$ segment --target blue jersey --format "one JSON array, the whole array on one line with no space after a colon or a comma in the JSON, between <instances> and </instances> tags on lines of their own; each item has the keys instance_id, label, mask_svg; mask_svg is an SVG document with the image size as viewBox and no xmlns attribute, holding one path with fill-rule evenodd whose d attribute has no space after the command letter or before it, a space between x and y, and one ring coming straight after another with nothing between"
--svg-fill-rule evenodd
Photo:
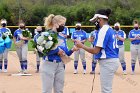
<instances>
[{"instance_id":1,"label":"blue jersey","mask_svg":"<svg viewBox=\"0 0 140 93\"><path fill-rule=\"evenodd\" d=\"M95 30L91 32L89 36L89 38L93 37L94 39L92 43L94 47L94 43L96 42L94 42L96 37L97 31L98 30Z\"/></svg>"},{"instance_id":2,"label":"blue jersey","mask_svg":"<svg viewBox=\"0 0 140 93\"><path fill-rule=\"evenodd\" d=\"M125 38L126 38L126 35L124 31L122 30L117 31L115 30L116 33L114 33L120 37ZM124 45L124 42L120 40L117 39L117 45Z\"/></svg>"},{"instance_id":3,"label":"blue jersey","mask_svg":"<svg viewBox=\"0 0 140 93\"><path fill-rule=\"evenodd\" d=\"M34 34L34 42L37 43L37 41L38 37L42 34L41 33L39 34L38 32L35 36Z\"/></svg>"},{"instance_id":4,"label":"blue jersey","mask_svg":"<svg viewBox=\"0 0 140 93\"><path fill-rule=\"evenodd\" d=\"M58 47L56 49L52 50L47 54L49 55L42 58L45 60L52 61L61 62L62 61L60 56L58 55L59 49L61 49L69 56L74 52L70 50L69 51L66 43L66 39L63 37L59 35L58 34L58 39L59 43L58 41Z\"/></svg>"},{"instance_id":5,"label":"blue jersey","mask_svg":"<svg viewBox=\"0 0 140 93\"><path fill-rule=\"evenodd\" d=\"M64 31L63 29L62 34L67 35L68 37L69 33L69 29L66 27L64 27Z\"/></svg>"},{"instance_id":6,"label":"blue jersey","mask_svg":"<svg viewBox=\"0 0 140 93\"><path fill-rule=\"evenodd\" d=\"M138 30L133 29L133 31L132 29L129 33L129 37L128 35L129 38L134 38L138 36L140 37L140 29ZM139 44L140 42L140 40L136 39L138 40L135 40L131 41L131 44Z\"/></svg>"},{"instance_id":7,"label":"blue jersey","mask_svg":"<svg viewBox=\"0 0 140 93\"><path fill-rule=\"evenodd\" d=\"M118 58L118 49L117 40L115 36L115 31L108 25L103 25L103 27L98 31L97 32L97 36L96 34L97 37L95 39L95 47L101 47L101 49L99 53L95 55L96 60L97 59L101 59L114 58Z\"/></svg>"},{"instance_id":8,"label":"blue jersey","mask_svg":"<svg viewBox=\"0 0 140 93\"><path fill-rule=\"evenodd\" d=\"M79 30L77 30L73 32L71 36L71 39L74 39L82 41L82 40L86 40L87 39L86 32L82 30L77 31Z\"/></svg>"},{"instance_id":9,"label":"blue jersey","mask_svg":"<svg viewBox=\"0 0 140 93\"><path fill-rule=\"evenodd\" d=\"M5 33L6 32L10 32L11 34L11 30L8 28L3 28L5 27L1 28L0 27L0 32Z\"/></svg>"},{"instance_id":10,"label":"blue jersey","mask_svg":"<svg viewBox=\"0 0 140 93\"><path fill-rule=\"evenodd\" d=\"M21 29L17 29L14 33L14 38L15 36L16 42L17 42L21 40L20 38L22 35L22 30ZM28 40L24 40L26 44L27 42L28 44Z\"/></svg>"}]
</instances>

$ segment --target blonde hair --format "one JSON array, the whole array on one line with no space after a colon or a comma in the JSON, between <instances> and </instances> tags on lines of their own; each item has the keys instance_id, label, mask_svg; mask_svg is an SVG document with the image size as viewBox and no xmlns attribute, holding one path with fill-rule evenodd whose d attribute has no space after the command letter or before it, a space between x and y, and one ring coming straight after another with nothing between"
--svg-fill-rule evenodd
<instances>
[{"instance_id":1,"label":"blonde hair","mask_svg":"<svg viewBox=\"0 0 140 93\"><path fill-rule=\"evenodd\" d=\"M48 29L52 29L52 28L55 22L56 23L57 22L58 23L62 21L66 21L66 18L60 15L58 15L50 14L49 16L44 18L44 22L45 20L44 25L46 29Z\"/></svg>"}]
</instances>

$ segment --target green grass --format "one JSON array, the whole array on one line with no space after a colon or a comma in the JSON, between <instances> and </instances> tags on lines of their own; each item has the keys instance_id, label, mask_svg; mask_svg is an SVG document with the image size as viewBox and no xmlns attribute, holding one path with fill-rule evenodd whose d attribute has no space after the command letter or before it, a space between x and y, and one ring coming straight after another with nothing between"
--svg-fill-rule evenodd
<instances>
[{"instance_id":1,"label":"green grass","mask_svg":"<svg viewBox=\"0 0 140 93\"><path fill-rule=\"evenodd\" d=\"M130 51L130 41L127 39L126 38L125 45L125 51ZM71 39L68 39L67 42L68 48L71 49L72 48L74 44ZM33 50L32 46L30 41L28 45L29 51L33 51L34 49ZM12 44L11 51L15 51L15 46L16 45ZM87 41L85 44L86 46L90 46L90 42Z\"/></svg>"}]
</instances>

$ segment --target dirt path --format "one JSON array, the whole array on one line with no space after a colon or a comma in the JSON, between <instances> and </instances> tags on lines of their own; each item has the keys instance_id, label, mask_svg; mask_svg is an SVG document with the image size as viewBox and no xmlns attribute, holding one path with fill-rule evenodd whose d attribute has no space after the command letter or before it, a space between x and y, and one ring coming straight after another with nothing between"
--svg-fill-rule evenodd
<instances>
[{"instance_id":1,"label":"dirt path","mask_svg":"<svg viewBox=\"0 0 140 93\"><path fill-rule=\"evenodd\" d=\"M9 54L9 60L8 73L0 73L0 93L41 93L41 82L40 75L35 73L36 64L35 59L35 54L32 53L34 52L29 52L28 57L29 62L28 64L29 72L34 76L9 76L9 74L18 72L20 67L16 53L11 51ZM66 71L65 82L64 93L91 93L91 89L93 77L94 76L89 74L89 73L91 70L91 58L90 54L86 53L87 65L87 74L85 75L82 74L82 65L80 61L79 64L78 70L79 74L75 75L73 73L73 62L70 63L66 65ZM128 75L125 76L121 74L121 68L120 66L115 76L113 88L113 93L139 93L138 91L140 90L139 85L140 87L140 68L137 61L136 72L136 74L134 75L130 75L131 70L130 61L130 54L131 53L127 52L125 54L127 65L127 69ZM101 76L97 73L99 73L99 66L97 66L96 73L96 77L94 85L94 92L92 93L100 93L100 80L99 76ZM73 58L73 55L72 56Z\"/></svg>"}]
</instances>

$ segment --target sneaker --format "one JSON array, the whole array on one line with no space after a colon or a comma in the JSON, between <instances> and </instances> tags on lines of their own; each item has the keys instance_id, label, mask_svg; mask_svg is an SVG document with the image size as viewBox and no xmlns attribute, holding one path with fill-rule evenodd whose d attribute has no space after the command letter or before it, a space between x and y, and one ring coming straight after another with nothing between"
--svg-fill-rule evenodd
<instances>
[{"instance_id":1,"label":"sneaker","mask_svg":"<svg viewBox=\"0 0 140 93\"><path fill-rule=\"evenodd\" d=\"M28 74L28 71L26 70L23 71L24 74Z\"/></svg>"},{"instance_id":2,"label":"sneaker","mask_svg":"<svg viewBox=\"0 0 140 93\"><path fill-rule=\"evenodd\" d=\"M2 69L0 69L0 74L2 71Z\"/></svg>"},{"instance_id":3,"label":"sneaker","mask_svg":"<svg viewBox=\"0 0 140 93\"><path fill-rule=\"evenodd\" d=\"M7 73L7 69L3 69L5 70L2 72Z\"/></svg>"},{"instance_id":4,"label":"sneaker","mask_svg":"<svg viewBox=\"0 0 140 93\"><path fill-rule=\"evenodd\" d=\"M83 74L86 74L86 70L83 70Z\"/></svg>"},{"instance_id":5,"label":"sneaker","mask_svg":"<svg viewBox=\"0 0 140 93\"><path fill-rule=\"evenodd\" d=\"M23 74L24 70L22 70L17 73L22 74Z\"/></svg>"},{"instance_id":6,"label":"sneaker","mask_svg":"<svg viewBox=\"0 0 140 93\"><path fill-rule=\"evenodd\" d=\"M91 71L90 74L95 74L95 71Z\"/></svg>"},{"instance_id":7,"label":"sneaker","mask_svg":"<svg viewBox=\"0 0 140 93\"><path fill-rule=\"evenodd\" d=\"M123 75L127 75L127 73L125 69L123 72Z\"/></svg>"},{"instance_id":8,"label":"sneaker","mask_svg":"<svg viewBox=\"0 0 140 93\"><path fill-rule=\"evenodd\" d=\"M76 70L74 70L74 74L78 74L78 71Z\"/></svg>"},{"instance_id":9,"label":"sneaker","mask_svg":"<svg viewBox=\"0 0 140 93\"><path fill-rule=\"evenodd\" d=\"M131 75L134 75L135 74L133 70L131 73Z\"/></svg>"}]
</instances>

